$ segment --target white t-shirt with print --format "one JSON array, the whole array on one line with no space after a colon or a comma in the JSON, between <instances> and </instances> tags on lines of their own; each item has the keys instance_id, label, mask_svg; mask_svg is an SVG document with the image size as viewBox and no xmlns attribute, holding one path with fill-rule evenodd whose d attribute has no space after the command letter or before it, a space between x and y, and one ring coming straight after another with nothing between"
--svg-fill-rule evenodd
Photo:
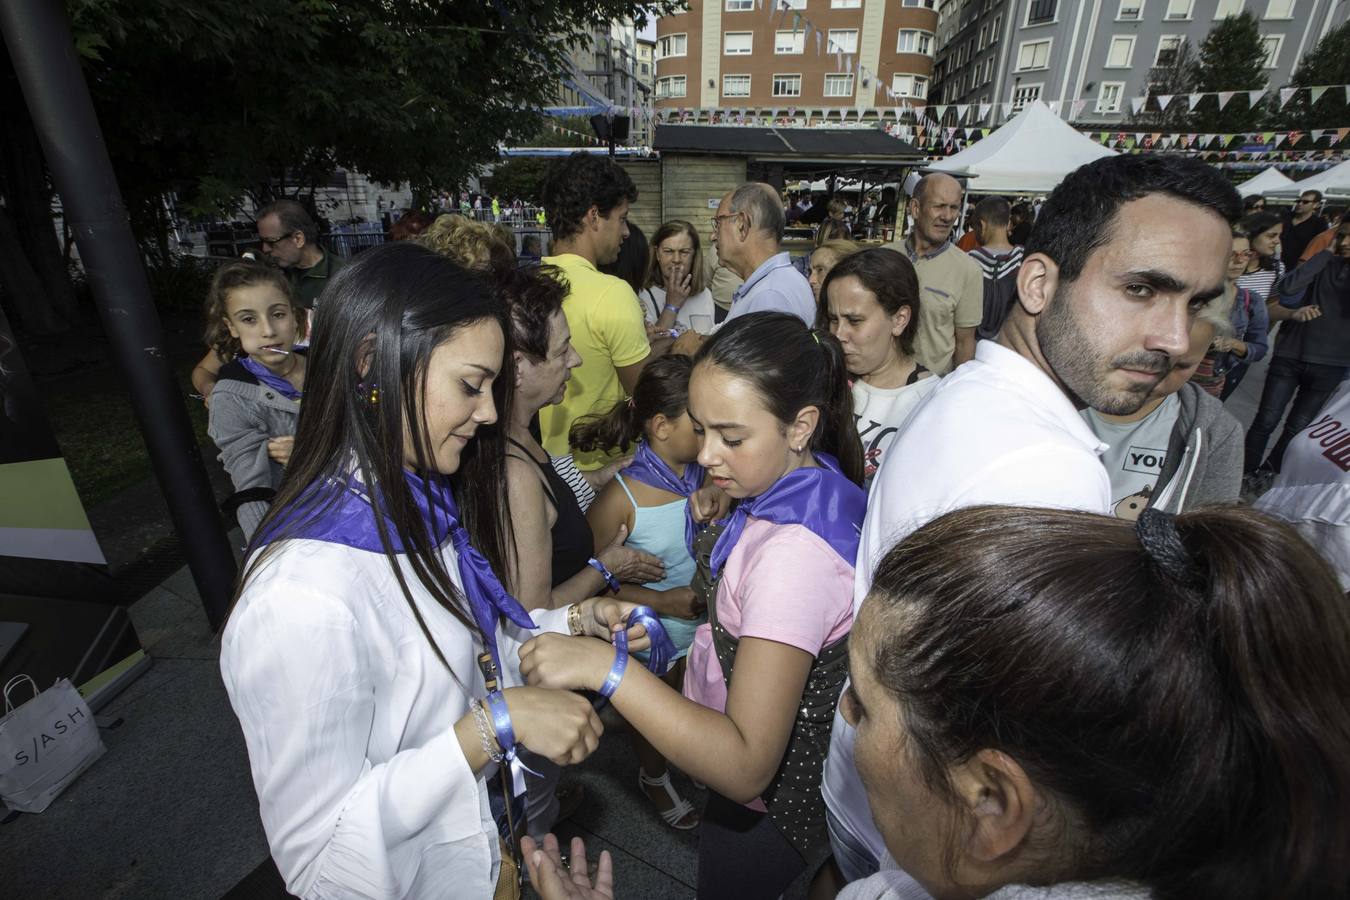
<instances>
[{"instance_id":1,"label":"white t-shirt with print","mask_svg":"<svg viewBox=\"0 0 1350 900\"><path fill-rule=\"evenodd\" d=\"M872 387L859 378L853 382L852 389L856 425L863 445L866 478L869 483L880 465L883 457L910 416L923 399L931 393L940 381L937 376L929 374L908 385L887 389Z\"/></svg>"}]
</instances>

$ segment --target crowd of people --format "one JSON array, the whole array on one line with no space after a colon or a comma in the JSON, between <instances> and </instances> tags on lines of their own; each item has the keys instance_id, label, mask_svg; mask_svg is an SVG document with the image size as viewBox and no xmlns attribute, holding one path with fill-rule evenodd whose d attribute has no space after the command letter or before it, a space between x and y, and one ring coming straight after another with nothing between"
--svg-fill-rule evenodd
<instances>
[{"instance_id":1,"label":"crowd of people","mask_svg":"<svg viewBox=\"0 0 1350 900\"><path fill-rule=\"evenodd\" d=\"M542 189L553 246L536 260L495 224L447 214L340 267L321 250L301 207L274 203L257 217L265 261L222 265L206 302L208 352L193 380L210 402L210 430L237 490L230 504L250 545L220 652L225 684L246 739L264 830L289 891L301 897L516 897L525 877L543 899L631 897L607 853L591 868L580 840L566 859L551 831L586 798L559 777L606 741L600 707L629 733L644 814L698 834L698 897L775 898L805 877L815 898L1310 898L1342 895L1350 879L1350 720L1344 712L1350 673L1350 332L1350 222L1327 222L1301 202L1292 224L1250 208L1221 173L1198 160L1162 155L1113 156L1078 168L1035 210L992 196L973 206L969 253L956 245L964 189L950 175L928 174L893 218L913 224L898 241L868 245L828 232L801 273L782 246L791 211L776 188L752 181L724 192L707 235L678 219L646 236L626 219L639 191L612 160L579 153L555 162ZM1221 401L1267 352L1273 357L1256 421L1246 434Z\"/></svg>"}]
</instances>

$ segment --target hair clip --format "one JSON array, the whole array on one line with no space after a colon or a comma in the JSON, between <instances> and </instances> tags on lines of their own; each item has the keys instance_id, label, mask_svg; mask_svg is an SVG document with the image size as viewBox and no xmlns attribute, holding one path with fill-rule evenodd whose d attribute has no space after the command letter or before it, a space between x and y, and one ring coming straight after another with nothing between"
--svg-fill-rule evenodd
<instances>
[{"instance_id":1,"label":"hair clip","mask_svg":"<svg viewBox=\"0 0 1350 900\"><path fill-rule=\"evenodd\" d=\"M357 394L360 399L373 406L378 404L379 400L379 388L377 383L372 383L368 385L360 381L356 387Z\"/></svg>"},{"instance_id":2,"label":"hair clip","mask_svg":"<svg viewBox=\"0 0 1350 900\"><path fill-rule=\"evenodd\" d=\"M1140 515L1136 523L1136 536L1152 566L1169 581L1185 589L1202 590L1205 584L1205 576L1188 551L1176 526L1175 515L1152 508L1146 508Z\"/></svg>"}]
</instances>

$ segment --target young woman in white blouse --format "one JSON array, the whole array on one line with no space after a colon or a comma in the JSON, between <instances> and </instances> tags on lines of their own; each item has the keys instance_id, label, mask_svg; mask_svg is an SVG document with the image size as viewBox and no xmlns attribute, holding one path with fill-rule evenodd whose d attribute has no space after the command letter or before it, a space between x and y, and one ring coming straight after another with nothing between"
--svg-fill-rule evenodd
<instances>
[{"instance_id":1,"label":"young woman in white blouse","mask_svg":"<svg viewBox=\"0 0 1350 900\"><path fill-rule=\"evenodd\" d=\"M225 685L244 732L268 844L290 892L301 897L492 897L502 869L498 826L490 809L486 777L523 747L561 764L579 762L595 749L602 728L588 701L575 694L520 686L517 647L537 629L604 635L626 610L615 601L591 601L530 615L504 591L498 578L510 539L504 492L504 436L513 381L505 313L489 284L426 248L400 242L368 250L332 281L310 355L310 379L286 481L256 534L222 643L221 664Z\"/></svg>"},{"instance_id":2,"label":"young woman in white blouse","mask_svg":"<svg viewBox=\"0 0 1350 900\"><path fill-rule=\"evenodd\" d=\"M692 224L683 220L673 220L662 225L655 233L651 241L651 255L645 285L638 295L646 320L655 332L668 332L673 326L683 332L691 330L704 334L710 333L714 324L715 309L711 291L706 285L702 250L697 232Z\"/></svg>"},{"instance_id":3,"label":"young woman in white blouse","mask_svg":"<svg viewBox=\"0 0 1350 900\"><path fill-rule=\"evenodd\" d=\"M919 291L916 270L904 255L881 247L848 255L831 268L821 288L818 328L826 328L841 341L852 382L854 412L863 448L868 483L914 407L935 388L939 380L913 358L913 341L919 315Z\"/></svg>"}]
</instances>

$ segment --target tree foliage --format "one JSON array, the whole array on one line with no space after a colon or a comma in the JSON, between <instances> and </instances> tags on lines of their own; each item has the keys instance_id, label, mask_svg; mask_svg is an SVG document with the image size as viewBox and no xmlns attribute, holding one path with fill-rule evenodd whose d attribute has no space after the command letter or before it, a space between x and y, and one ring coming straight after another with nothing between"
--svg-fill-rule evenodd
<instances>
[{"instance_id":1,"label":"tree foliage","mask_svg":"<svg viewBox=\"0 0 1350 900\"><path fill-rule=\"evenodd\" d=\"M493 165L491 174L482 179L483 189L489 193L501 197L504 202L519 198L527 202L539 202L542 183L551 162L549 158L523 157L513 157L498 162ZM577 135L591 134L591 126L587 120L579 118L566 118L557 123L571 132L559 132L545 126L538 129L534 134L521 136L518 142L520 146L543 147L582 147L587 143Z\"/></svg>"},{"instance_id":2,"label":"tree foliage","mask_svg":"<svg viewBox=\"0 0 1350 900\"><path fill-rule=\"evenodd\" d=\"M1316 103L1312 102L1308 91L1300 91L1277 115L1275 122L1277 127L1303 130L1340 127L1346 123L1345 95L1341 85L1350 84L1350 22L1346 22L1328 33L1302 61L1292 75L1292 86L1307 87L1335 86L1318 98Z\"/></svg>"},{"instance_id":3,"label":"tree foliage","mask_svg":"<svg viewBox=\"0 0 1350 900\"><path fill-rule=\"evenodd\" d=\"M199 210L225 209L243 193L260 200L317 184L337 167L360 171L382 183L410 182L416 190L458 185L495 154L498 141L538 128L540 107L552 104L562 77L570 71L569 47L587 44L592 29L620 16L644 17L643 9L619 0L249 0L227 4L210 0L68 0L88 79L129 204L174 188ZM656 12L674 4L660 0Z\"/></svg>"},{"instance_id":4,"label":"tree foliage","mask_svg":"<svg viewBox=\"0 0 1350 900\"><path fill-rule=\"evenodd\" d=\"M1183 40L1163 65L1156 66L1150 69L1146 95L1148 101L1139 113L1129 118L1132 125L1139 128L1174 131L1187 130L1190 120L1190 114L1185 95L1195 90L1196 71L1195 52L1190 40ZM1164 108L1157 99L1160 96L1172 96L1172 100Z\"/></svg>"},{"instance_id":5,"label":"tree foliage","mask_svg":"<svg viewBox=\"0 0 1350 900\"><path fill-rule=\"evenodd\" d=\"M1267 84L1265 65L1266 54L1257 19L1251 12L1227 17L1214 25L1200 46L1194 72L1193 90L1198 92L1247 91L1265 88ZM1204 132L1239 132L1261 127L1260 114L1249 105L1246 95L1239 93L1222 110L1218 108L1217 98L1207 97L1191 115L1190 130Z\"/></svg>"}]
</instances>

